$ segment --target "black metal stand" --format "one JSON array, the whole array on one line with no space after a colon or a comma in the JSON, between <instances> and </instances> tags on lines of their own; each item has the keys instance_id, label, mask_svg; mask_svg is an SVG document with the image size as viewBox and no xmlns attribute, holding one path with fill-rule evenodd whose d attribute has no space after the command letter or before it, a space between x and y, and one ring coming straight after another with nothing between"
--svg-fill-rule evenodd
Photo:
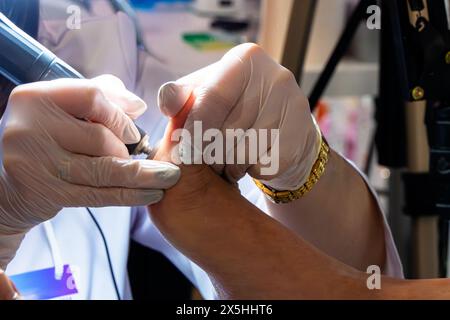
<instances>
[{"instance_id":1,"label":"black metal stand","mask_svg":"<svg viewBox=\"0 0 450 320\"><path fill-rule=\"evenodd\" d=\"M380 161L384 165L395 168L408 167L408 172L405 176L405 212L413 218L413 232L414 277L422 278L429 277L446 276L448 249L448 229L450 218L450 91L447 87L450 79L450 36L444 0L381 0L382 12L382 31L380 71L380 93L377 103L377 115L378 125L376 140ZM361 0L356 8L322 74L316 84L310 97L310 104L313 111L316 106L335 70L350 44L354 34L368 7L373 1Z\"/></svg>"},{"instance_id":2,"label":"black metal stand","mask_svg":"<svg viewBox=\"0 0 450 320\"><path fill-rule=\"evenodd\" d=\"M363 18L367 8L369 6L375 2L374 0L361 0L354 10L333 52L324 69L316 83L309 98L310 106L313 112L320 98L321 98L337 66L347 51L356 32Z\"/></svg>"}]
</instances>

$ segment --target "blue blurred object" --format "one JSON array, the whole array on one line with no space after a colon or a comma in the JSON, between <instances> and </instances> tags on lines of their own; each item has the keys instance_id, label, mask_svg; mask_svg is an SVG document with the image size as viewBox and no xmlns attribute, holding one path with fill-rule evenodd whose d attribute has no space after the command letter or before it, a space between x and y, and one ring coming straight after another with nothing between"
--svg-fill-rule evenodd
<instances>
[{"instance_id":1,"label":"blue blurred object","mask_svg":"<svg viewBox=\"0 0 450 320\"><path fill-rule=\"evenodd\" d=\"M144 10L151 10L155 8L156 6L161 5L169 6L170 5L185 5L189 4L193 2L193 0L130 0L131 5L135 8L137 9Z\"/></svg>"}]
</instances>

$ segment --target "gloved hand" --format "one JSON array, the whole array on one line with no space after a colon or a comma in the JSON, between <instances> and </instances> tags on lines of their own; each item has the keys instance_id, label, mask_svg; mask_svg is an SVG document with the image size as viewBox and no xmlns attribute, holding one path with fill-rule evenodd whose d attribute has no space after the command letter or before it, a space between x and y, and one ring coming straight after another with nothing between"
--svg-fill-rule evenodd
<instances>
[{"instance_id":1,"label":"gloved hand","mask_svg":"<svg viewBox=\"0 0 450 320\"><path fill-rule=\"evenodd\" d=\"M194 121L202 121L203 131L211 128L220 129L225 138L227 129L279 129L279 169L273 174L262 174L261 169L265 167L262 157L277 143L267 143L266 150L258 150L258 160L256 164L231 164L228 160L225 165L213 165L214 170L232 182L239 180L246 172L273 188L279 190L296 190L305 183L317 158L320 145L320 132L311 114L307 99L298 86L292 73L272 60L261 48L253 44L244 44L232 49L218 62L174 82L167 83L159 91L159 107L166 116L173 117L181 110L190 97L195 101L184 128L194 135ZM235 146L226 146L224 153L228 157L232 149L244 148L248 155L250 145L243 139ZM182 139L179 152L186 154L186 149L197 147ZM277 152L276 148L272 148L272 156Z\"/></svg>"},{"instance_id":2,"label":"gloved hand","mask_svg":"<svg viewBox=\"0 0 450 320\"><path fill-rule=\"evenodd\" d=\"M137 143L140 135L131 119L135 119L145 111L146 105L142 100L126 90L121 81L113 76L102 76L92 80L69 79L35 83L18 87L11 95L7 110L8 116L3 138L3 166L0 178L0 268L5 266L13 257L25 233L36 225L52 218L64 207L138 206L151 204L160 201L163 196L163 189L169 188L179 180L179 169L171 164L147 160L131 160L124 144Z\"/></svg>"}]
</instances>

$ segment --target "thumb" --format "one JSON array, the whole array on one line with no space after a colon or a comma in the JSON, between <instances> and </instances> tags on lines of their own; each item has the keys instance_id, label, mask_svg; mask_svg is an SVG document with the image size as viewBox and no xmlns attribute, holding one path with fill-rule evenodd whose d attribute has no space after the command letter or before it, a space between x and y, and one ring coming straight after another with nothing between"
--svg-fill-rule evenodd
<instances>
[{"instance_id":1,"label":"thumb","mask_svg":"<svg viewBox=\"0 0 450 320\"><path fill-rule=\"evenodd\" d=\"M171 118L175 117L186 105L195 88L202 84L210 75L214 73L215 68L217 68L218 63L214 63L181 78L176 81L168 82L160 88L158 96L158 104L162 113Z\"/></svg>"},{"instance_id":2,"label":"thumb","mask_svg":"<svg viewBox=\"0 0 450 320\"><path fill-rule=\"evenodd\" d=\"M172 118L176 116L183 108L189 99L193 91L193 89L190 85L177 83L178 82L168 82L162 86L159 90L158 97L158 105L162 113L167 116Z\"/></svg>"},{"instance_id":3,"label":"thumb","mask_svg":"<svg viewBox=\"0 0 450 320\"><path fill-rule=\"evenodd\" d=\"M172 159L174 148L178 148L178 142L173 141L173 133L178 129L183 128L190 111L194 103L195 99L193 95L190 95L187 100L176 114L175 116L171 118L166 129L164 136L160 142L156 150L155 148L154 155L155 155L154 159L161 161L172 162L177 162Z\"/></svg>"}]
</instances>

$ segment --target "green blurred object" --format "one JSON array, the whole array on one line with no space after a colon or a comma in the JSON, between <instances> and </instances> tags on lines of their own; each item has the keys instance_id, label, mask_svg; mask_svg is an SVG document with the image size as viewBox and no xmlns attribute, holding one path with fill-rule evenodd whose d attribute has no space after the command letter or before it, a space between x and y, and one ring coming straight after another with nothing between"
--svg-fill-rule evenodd
<instances>
[{"instance_id":1,"label":"green blurred object","mask_svg":"<svg viewBox=\"0 0 450 320\"><path fill-rule=\"evenodd\" d=\"M185 33L182 37L185 42L197 50L202 51L212 51L219 50L230 49L236 45L232 41L226 40L221 39L216 36L209 33Z\"/></svg>"}]
</instances>

